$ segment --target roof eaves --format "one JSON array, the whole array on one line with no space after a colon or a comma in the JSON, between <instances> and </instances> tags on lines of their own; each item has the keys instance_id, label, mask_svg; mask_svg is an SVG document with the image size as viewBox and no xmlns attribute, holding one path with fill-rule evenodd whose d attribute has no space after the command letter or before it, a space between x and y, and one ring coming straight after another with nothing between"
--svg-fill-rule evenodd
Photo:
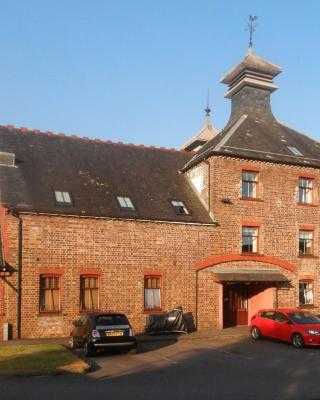
<instances>
[{"instance_id":1,"label":"roof eaves","mask_svg":"<svg viewBox=\"0 0 320 400\"><path fill-rule=\"evenodd\" d=\"M139 222L161 223L174 224L190 225L203 226L215 226L218 224L214 221L210 222L190 221L184 221L186 220L181 221L164 219L140 218L130 218L101 216L87 215L80 214L74 213L76 214L55 213L43 211L20 210L16 209L16 213L17 212L21 214L36 215L44 215L56 217L65 217L84 218L89 219L112 220L118 221Z\"/></svg>"}]
</instances>

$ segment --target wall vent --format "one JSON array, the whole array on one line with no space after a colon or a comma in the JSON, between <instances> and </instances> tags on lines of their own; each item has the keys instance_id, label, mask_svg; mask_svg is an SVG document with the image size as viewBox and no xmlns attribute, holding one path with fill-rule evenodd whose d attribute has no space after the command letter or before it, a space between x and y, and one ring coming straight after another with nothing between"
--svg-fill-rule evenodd
<instances>
[{"instance_id":1,"label":"wall vent","mask_svg":"<svg viewBox=\"0 0 320 400\"><path fill-rule=\"evenodd\" d=\"M11 167L15 166L15 155L14 153L2 152L0 150L0 165L7 166L11 166Z\"/></svg>"}]
</instances>

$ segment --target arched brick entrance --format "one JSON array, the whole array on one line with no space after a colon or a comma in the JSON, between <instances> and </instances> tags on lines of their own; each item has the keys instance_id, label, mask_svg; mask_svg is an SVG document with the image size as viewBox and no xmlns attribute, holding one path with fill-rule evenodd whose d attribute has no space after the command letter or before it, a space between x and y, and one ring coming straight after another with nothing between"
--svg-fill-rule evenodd
<instances>
[{"instance_id":1,"label":"arched brick entrance","mask_svg":"<svg viewBox=\"0 0 320 400\"><path fill-rule=\"evenodd\" d=\"M284 307L294 307L294 292L291 285L295 280L296 266L286 261L274 257L255 255L230 254L230 255L214 257L200 262L195 265L197 273L197 321L198 329L219 328L247 324L253 314L261 308Z\"/></svg>"}]
</instances>

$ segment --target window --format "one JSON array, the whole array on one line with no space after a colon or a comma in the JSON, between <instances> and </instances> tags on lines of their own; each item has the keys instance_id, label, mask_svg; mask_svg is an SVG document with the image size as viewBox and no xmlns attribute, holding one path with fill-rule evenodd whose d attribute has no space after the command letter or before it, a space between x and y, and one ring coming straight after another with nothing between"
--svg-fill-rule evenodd
<instances>
[{"instance_id":1,"label":"window","mask_svg":"<svg viewBox=\"0 0 320 400\"><path fill-rule=\"evenodd\" d=\"M273 311L264 311L266 312L261 312L260 315L262 318L271 319L269 320L274 320L275 318L275 312Z\"/></svg>"},{"instance_id":2,"label":"window","mask_svg":"<svg viewBox=\"0 0 320 400\"><path fill-rule=\"evenodd\" d=\"M313 231L306 231L300 230L299 233L299 255L312 255L313 253Z\"/></svg>"},{"instance_id":3,"label":"window","mask_svg":"<svg viewBox=\"0 0 320 400\"><path fill-rule=\"evenodd\" d=\"M85 310L95 310L99 309L99 278L96 276L80 276L80 309Z\"/></svg>"},{"instance_id":4,"label":"window","mask_svg":"<svg viewBox=\"0 0 320 400\"><path fill-rule=\"evenodd\" d=\"M178 214L187 214L188 216L189 212L188 210L182 201L172 200L171 203L177 215Z\"/></svg>"},{"instance_id":5,"label":"window","mask_svg":"<svg viewBox=\"0 0 320 400\"><path fill-rule=\"evenodd\" d=\"M67 205L71 205L72 203L70 193L65 191L55 191L54 194L55 194L55 198L56 202L60 205L62 204Z\"/></svg>"},{"instance_id":6,"label":"window","mask_svg":"<svg viewBox=\"0 0 320 400\"><path fill-rule=\"evenodd\" d=\"M40 312L49 312L60 311L60 276L46 276L42 275L40 278Z\"/></svg>"},{"instance_id":7,"label":"window","mask_svg":"<svg viewBox=\"0 0 320 400\"><path fill-rule=\"evenodd\" d=\"M161 309L160 283L161 279L159 276L145 276L144 281L144 307L146 310L151 309Z\"/></svg>"},{"instance_id":8,"label":"window","mask_svg":"<svg viewBox=\"0 0 320 400\"><path fill-rule=\"evenodd\" d=\"M242 252L245 253L256 253L258 250L258 228L254 227L242 227Z\"/></svg>"},{"instance_id":9,"label":"window","mask_svg":"<svg viewBox=\"0 0 320 400\"><path fill-rule=\"evenodd\" d=\"M303 155L300 150L293 146L287 146L288 148L291 152L293 154L297 156L303 156Z\"/></svg>"},{"instance_id":10,"label":"window","mask_svg":"<svg viewBox=\"0 0 320 400\"><path fill-rule=\"evenodd\" d=\"M299 284L299 304L302 305L313 305L314 303L313 283L312 281L300 281Z\"/></svg>"},{"instance_id":11,"label":"window","mask_svg":"<svg viewBox=\"0 0 320 400\"><path fill-rule=\"evenodd\" d=\"M242 173L242 197L252 198L256 198L257 197L257 193L258 173L254 172L244 171Z\"/></svg>"},{"instance_id":12,"label":"window","mask_svg":"<svg viewBox=\"0 0 320 400\"><path fill-rule=\"evenodd\" d=\"M288 317L287 317L282 313L278 312L275 312L274 319L276 322L280 322L281 323L285 321L288 321Z\"/></svg>"},{"instance_id":13,"label":"window","mask_svg":"<svg viewBox=\"0 0 320 400\"><path fill-rule=\"evenodd\" d=\"M313 201L313 195L312 197L313 189L313 180L311 179L303 178L299 178L299 200L298 198L299 203L306 203L311 204Z\"/></svg>"},{"instance_id":14,"label":"window","mask_svg":"<svg viewBox=\"0 0 320 400\"><path fill-rule=\"evenodd\" d=\"M117 196L117 199L119 204L122 211L135 211L135 208L130 198L129 197L125 197Z\"/></svg>"}]
</instances>

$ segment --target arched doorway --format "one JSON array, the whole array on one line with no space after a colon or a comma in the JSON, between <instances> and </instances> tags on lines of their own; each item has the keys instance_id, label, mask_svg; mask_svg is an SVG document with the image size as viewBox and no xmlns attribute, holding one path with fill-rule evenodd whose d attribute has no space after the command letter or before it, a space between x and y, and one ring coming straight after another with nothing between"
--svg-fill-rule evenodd
<instances>
[{"instance_id":1,"label":"arched doorway","mask_svg":"<svg viewBox=\"0 0 320 400\"><path fill-rule=\"evenodd\" d=\"M247 256L240 254L232 255L215 257L198 263L196 267L199 275L199 284L197 300L199 315L199 328L217 327L222 328L248 324L252 315L262 308L273 308L278 307L278 298L281 291L282 307L295 307L291 281L295 279L296 266L287 262L273 257L263 256Z\"/></svg>"}]
</instances>

